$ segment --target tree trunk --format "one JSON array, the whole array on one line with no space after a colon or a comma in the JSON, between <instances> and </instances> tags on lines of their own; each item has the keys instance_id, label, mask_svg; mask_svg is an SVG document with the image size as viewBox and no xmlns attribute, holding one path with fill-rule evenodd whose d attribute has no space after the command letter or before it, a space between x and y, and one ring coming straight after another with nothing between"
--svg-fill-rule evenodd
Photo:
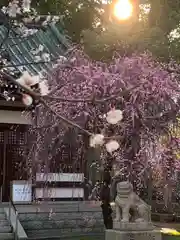
<instances>
[{"instance_id":1,"label":"tree trunk","mask_svg":"<svg viewBox=\"0 0 180 240\"><path fill-rule=\"evenodd\" d=\"M172 186L170 182L168 181L164 188L164 203L166 208L170 211L172 210Z\"/></svg>"},{"instance_id":2,"label":"tree trunk","mask_svg":"<svg viewBox=\"0 0 180 240\"><path fill-rule=\"evenodd\" d=\"M156 27L162 30L165 36L175 29L179 23L179 16L178 12L177 12L180 6L180 2L175 0L174 1L170 0L150 0L151 6L151 7L149 15L149 26L152 28Z\"/></svg>"},{"instance_id":3,"label":"tree trunk","mask_svg":"<svg viewBox=\"0 0 180 240\"><path fill-rule=\"evenodd\" d=\"M140 0L135 0L134 3L135 1L134 6L134 15L133 13L135 21L135 22L139 21L140 9L139 4L140 6Z\"/></svg>"}]
</instances>

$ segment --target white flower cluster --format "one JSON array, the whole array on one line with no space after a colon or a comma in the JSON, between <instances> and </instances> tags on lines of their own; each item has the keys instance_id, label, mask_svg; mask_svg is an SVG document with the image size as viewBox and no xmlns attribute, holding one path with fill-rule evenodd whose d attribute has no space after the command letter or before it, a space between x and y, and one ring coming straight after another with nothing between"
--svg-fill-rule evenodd
<instances>
[{"instance_id":1,"label":"white flower cluster","mask_svg":"<svg viewBox=\"0 0 180 240\"><path fill-rule=\"evenodd\" d=\"M59 56L59 57L56 62L54 65L53 63L53 67L54 69L59 67L61 65L67 62L69 60L67 58L63 56Z\"/></svg>"},{"instance_id":2,"label":"white flower cluster","mask_svg":"<svg viewBox=\"0 0 180 240\"><path fill-rule=\"evenodd\" d=\"M27 37L32 35L38 32L38 29L30 29L23 25L24 24L19 24L18 26L18 30L22 37Z\"/></svg>"},{"instance_id":3,"label":"white flower cluster","mask_svg":"<svg viewBox=\"0 0 180 240\"><path fill-rule=\"evenodd\" d=\"M18 79L16 81L21 85L27 87L25 88L30 88L35 85L38 84L38 86L41 96L44 96L48 94L49 92L49 90L48 85L46 80L41 80L40 76L38 75L32 76L26 71L27 72L23 72L22 76ZM23 96L22 100L25 105L28 106L32 105L33 101L33 99L30 95L26 94L23 94Z\"/></svg>"},{"instance_id":4,"label":"white flower cluster","mask_svg":"<svg viewBox=\"0 0 180 240\"><path fill-rule=\"evenodd\" d=\"M30 12L31 6L31 0L23 0L21 5L19 0L12 0L7 7L3 7L2 10L4 13L9 15L9 17L14 18L18 17L17 16L17 15L21 15L23 13Z\"/></svg>"},{"instance_id":5,"label":"white flower cluster","mask_svg":"<svg viewBox=\"0 0 180 240\"><path fill-rule=\"evenodd\" d=\"M118 124L123 118L123 112L120 110L112 109L112 110L108 112L105 116L108 123L114 125L114 124ZM105 139L104 135L100 134L95 134L90 137L90 147L97 147L101 146L105 143ZM105 145L106 149L109 153L113 153L114 151L118 150L120 146L118 142L114 140L109 140Z\"/></svg>"},{"instance_id":6,"label":"white flower cluster","mask_svg":"<svg viewBox=\"0 0 180 240\"><path fill-rule=\"evenodd\" d=\"M47 26L49 23L56 24L60 19L60 17L56 16L54 16L48 15L45 20L42 24L43 26Z\"/></svg>"},{"instance_id":7,"label":"white flower cluster","mask_svg":"<svg viewBox=\"0 0 180 240\"><path fill-rule=\"evenodd\" d=\"M46 26L49 24L56 24L60 19L60 17L58 16L53 16L49 15L45 17L41 18L43 17L39 16L34 8L31 8L31 0L14 0L10 1L7 7L2 7L1 10L4 14L9 16L10 19L11 17L11 23L13 23L13 24L23 37L26 37L34 34L39 30L35 28L30 29L30 25L29 28L27 25L32 23L38 25L39 21L41 25L41 26L45 27ZM21 16L20 18L18 17Z\"/></svg>"},{"instance_id":8,"label":"white flower cluster","mask_svg":"<svg viewBox=\"0 0 180 240\"><path fill-rule=\"evenodd\" d=\"M31 52L34 56L34 60L37 62L42 61L46 62L50 62L51 58L50 59L50 54L46 52L44 52L44 46L40 44L37 49L31 51Z\"/></svg>"},{"instance_id":9,"label":"white flower cluster","mask_svg":"<svg viewBox=\"0 0 180 240\"><path fill-rule=\"evenodd\" d=\"M107 113L106 119L108 123L113 125L118 123L119 122L123 119L123 114L121 110L116 110L114 109L110 111Z\"/></svg>"},{"instance_id":10,"label":"white flower cluster","mask_svg":"<svg viewBox=\"0 0 180 240\"><path fill-rule=\"evenodd\" d=\"M101 134L96 134L92 136L91 135L90 142L90 147L95 147L102 146L104 143L104 136Z\"/></svg>"}]
</instances>

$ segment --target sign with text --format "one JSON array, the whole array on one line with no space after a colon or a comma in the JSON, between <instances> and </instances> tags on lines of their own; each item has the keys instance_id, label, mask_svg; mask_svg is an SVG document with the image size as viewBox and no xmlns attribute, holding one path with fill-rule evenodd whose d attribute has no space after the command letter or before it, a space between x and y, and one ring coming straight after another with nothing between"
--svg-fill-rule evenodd
<instances>
[{"instance_id":1,"label":"sign with text","mask_svg":"<svg viewBox=\"0 0 180 240\"><path fill-rule=\"evenodd\" d=\"M35 193L36 198L71 198L84 198L84 189L82 188L43 188L36 188Z\"/></svg>"},{"instance_id":2,"label":"sign with text","mask_svg":"<svg viewBox=\"0 0 180 240\"><path fill-rule=\"evenodd\" d=\"M43 173L36 173L36 182L84 182L84 174L82 173L47 173L49 174Z\"/></svg>"},{"instance_id":3,"label":"sign with text","mask_svg":"<svg viewBox=\"0 0 180 240\"><path fill-rule=\"evenodd\" d=\"M24 180L20 181L13 181L12 184L12 201L15 203L31 203L32 199L32 184L30 182L26 181L22 181Z\"/></svg>"}]
</instances>

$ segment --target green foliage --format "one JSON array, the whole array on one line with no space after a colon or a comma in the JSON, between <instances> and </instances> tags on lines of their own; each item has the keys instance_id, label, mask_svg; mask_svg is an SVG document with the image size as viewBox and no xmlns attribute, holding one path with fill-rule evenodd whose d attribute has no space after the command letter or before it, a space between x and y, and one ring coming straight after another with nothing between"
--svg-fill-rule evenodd
<instances>
[{"instance_id":1,"label":"green foliage","mask_svg":"<svg viewBox=\"0 0 180 240\"><path fill-rule=\"evenodd\" d=\"M86 51L92 58L99 59L103 59L107 60L112 57L114 51L117 50L123 54L130 54L131 52L149 50L161 59L169 60L172 57L179 61L180 57L180 42L179 38L169 40L169 34L179 26L180 18L180 0L141 0L131 1L135 3L134 10L135 8L134 16L137 16L140 12L141 21L135 21L132 17L131 22L125 24L111 19L110 17L112 9L112 3L116 0L108 0L109 4L103 4L101 0L32 0L32 6L41 14L45 15L49 14L59 15L63 17L64 28L66 29L67 33L75 43L80 43L83 37L84 47ZM1 0L0 5L8 5L8 0ZM147 14L142 8L148 5L150 10ZM97 23L99 24L97 28Z\"/></svg>"},{"instance_id":2,"label":"green foliage","mask_svg":"<svg viewBox=\"0 0 180 240\"><path fill-rule=\"evenodd\" d=\"M149 23L150 27L158 27L166 34L168 34L179 25L180 19L180 1L178 0L149 0L149 2L151 5L151 10L149 14Z\"/></svg>"},{"instance_id":3,"label":"green foliage","mask_svg":"<svg viewBox=\"0 0 180 240\"><path fill-rule=\"evenodd\" d=\"M180 38L170 38L170 33L179 26L180 18L180 1L158 0L149 0L149 10L150 8L149 14L142 10L145 5L140 5L140 12L141 20L139 21L130 20L126 23L112 21L104 26L104 31L98 33L93 30L87 30L83 32L84 40L84 44L86 52L93 58L100 60L101 59L107 60L112 58L114 51L118 51L123 55L127 55L133 52L142 52L148 50L152 52L156 56L162 60L169 61L170 58L173 58L178 61L180 60Z\"/></svg>"},{"instance_id":4,"label":"green foliage","mask_svg":"<svg viewBox=\"0 0 180 240\"><path fill-rule=\"evenodd\" d=\"M169 52L168 39L163 35L161 30L157 28L150 29L144 26L140 23L135 24L137 25L120 25L110 24L107 29L99 34L89 30L84 31L84 44L86 52L93 58L98 60L102 59L107 60L112 58L114 51L118 51L122 55L129 55L135 52L142 52L148 50L162 59L167 59L169 56Z\"/></svg>"},{"instance_id":5,"label":"green foliage","mask_svg":"<svg viewBox=\"0 0 180 240\"><path fill-rule=\"evenodd\" d=\"M99 14L98 11L99 8L102 4L95 0L72 0L74 1L68 0L49 0L45 2L44 0L32 0L33 6L37 9L39 13L43 14L47 14L49 11L52 15L53 14L59 15L63 17L63 21L65 29L66 29L68 34L72 39L75 42L79 43L81 39L81 32L85 29L92 29L93 25L97 19Z\"/></svg>"}]
</instances>

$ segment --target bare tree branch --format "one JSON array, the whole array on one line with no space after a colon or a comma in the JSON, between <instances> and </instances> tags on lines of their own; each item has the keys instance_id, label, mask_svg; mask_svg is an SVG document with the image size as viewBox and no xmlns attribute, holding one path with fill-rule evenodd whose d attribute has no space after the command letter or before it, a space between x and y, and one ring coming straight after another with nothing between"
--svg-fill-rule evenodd
<instances>
[{"instance_id":1,"label":"bare tree branch","mask_svg":"<svg viewBox=\"0 0 180 240\"><path fill-rule=\"evenodd\" d=\"M46 107L55 115L61 120L62 120L68 124L69 125L75 127L86 134L90 136L93 134L88 131L84 129L79 125L75 123L70 120L69 120L58 113L49 106L40 94L38 94L31 90L31 89L24 86L23 86L17 82L14 78L5 72L1 72L1 74L2 76L10 81L15 84L19 86L28 94L32 97L37 100L41 103Z\"/></svg>"}]
</instances>

